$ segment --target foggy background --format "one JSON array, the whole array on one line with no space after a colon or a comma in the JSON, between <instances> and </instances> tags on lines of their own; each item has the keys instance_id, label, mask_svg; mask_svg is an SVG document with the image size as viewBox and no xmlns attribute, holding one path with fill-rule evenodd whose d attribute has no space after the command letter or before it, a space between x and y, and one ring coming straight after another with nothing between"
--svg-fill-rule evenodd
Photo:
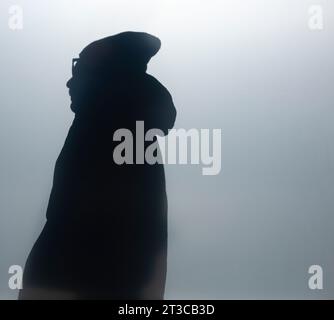
<instances>
[{"instance_id":1,"label":"foggy background","mask_svg":"<svg viewBox=\"0 0 334 320\"><path fill-rule=\"evenodd\" d=\"M151 60L148 71L171 91L178 113L175 128L222 128L222 172L216 176L202 176L201 166L188 165L166 165L166 171L169 205L169 244L166 299L334 298L334 220L333 216L334 200L334 128L333 124L334 72L334 2L322 0L229 0L192 1L180 0L144 0L138 1L88 0L2 0L0 6L1 71L0 102L0 299L16 299L18 293L8 288L8 267L15 264L23 266L30 250L45 222L45 213L52 182L53 168L73 118L66 83L71 75L71 62L87 44L97 39L127 30L149 32L162 40L162 50ZM308 29L309 7L312 3L322 5L324 12L324 29L319 32ZM322 265L324 275L324 290L308 289L308 267L314 264ZM16 4L23 6L23 30L14 31L8 28L9 7Z\"/></svg>"}]
</instances>

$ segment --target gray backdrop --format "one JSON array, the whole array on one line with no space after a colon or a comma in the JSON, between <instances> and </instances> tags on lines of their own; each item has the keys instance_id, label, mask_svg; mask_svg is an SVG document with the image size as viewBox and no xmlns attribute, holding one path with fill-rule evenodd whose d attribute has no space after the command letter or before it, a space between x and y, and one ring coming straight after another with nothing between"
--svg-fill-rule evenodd
<instances>
[{"instance_id":1,"label":"gray backdrop","mask_svg":"<svg viewBox=\"0 0 334 320\"><path fill-rule=\"evenodd\" d=\"M14 264L24 265L25 260L45 221L45 212L52 181L53 168L73 117L65 84L71 74L71 59L77 56L84 46L96 39L126 30L147 31L162 39L162 49L150 63L149 72L160 80L171 92L178 111L176 128L222 128L222 172L216 176L201 176L201 166L166 166L169 201L169 244L166 298L212 299L249 298L334 298L334 274L333 231L334 183L333 68L334 2L322 0L230 0L191 1L179 0L110 1L64 0L2 0L0 6L1 65L0 110L0 299L16 299L17 291L8 289L8 267ZM324 12L324 30L314 32L308 28L308 9L311 4L322 4ZM20 4L25 12L23 30L15 31L8 28L9 5ZM322 265L324 273L324 290L308 289L308 267L314 264Z\"/></svg>"}]
</instances>

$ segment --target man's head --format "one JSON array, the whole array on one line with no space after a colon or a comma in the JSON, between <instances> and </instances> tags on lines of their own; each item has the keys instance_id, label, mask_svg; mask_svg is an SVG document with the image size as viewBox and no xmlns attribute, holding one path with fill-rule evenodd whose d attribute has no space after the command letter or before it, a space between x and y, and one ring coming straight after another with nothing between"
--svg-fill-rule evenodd
<instances>
[{"instance_id":1,"label":"man's head","mask_svg":"<svg viewBox=\"0 0 334 320\"><path fill-rule=\"evenodd\" d=\"M132 74L146 73L147 65L151 58L159 51L161 44L159 39L149 34L140 32L124 32L119 34L101 39L94 42L85 47L79 56L79 59L74 59L72 65L72 77L67 83L72 101L72 110L75 111L84 105L93 103L101 87L107 84L110 80L122 78L124 79Z\"/></svg>"}]
</instances>

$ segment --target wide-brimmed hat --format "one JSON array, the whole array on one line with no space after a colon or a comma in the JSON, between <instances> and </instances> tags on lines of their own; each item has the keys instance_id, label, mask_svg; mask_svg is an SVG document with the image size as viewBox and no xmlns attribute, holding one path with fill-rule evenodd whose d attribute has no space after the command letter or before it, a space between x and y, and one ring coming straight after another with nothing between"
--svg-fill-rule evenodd
<instances>
[{"instance_id":1,"label":"wide-brimmed hat","mask_svg":"<svg viewBox=\"0 0 334 320\"><path fill-rule=\"evenodd\" d=\"M83 49L83 50L80 54L80 59L87 61L96 68L105 70L110 69L114 70L116 69L121 71L130 70L146 70L148 62L159 50L161 46L161 41L156 37L147 33L141 32L134 32L128 31L104 38L93 42Z\"/></svg>"}]
</instances>

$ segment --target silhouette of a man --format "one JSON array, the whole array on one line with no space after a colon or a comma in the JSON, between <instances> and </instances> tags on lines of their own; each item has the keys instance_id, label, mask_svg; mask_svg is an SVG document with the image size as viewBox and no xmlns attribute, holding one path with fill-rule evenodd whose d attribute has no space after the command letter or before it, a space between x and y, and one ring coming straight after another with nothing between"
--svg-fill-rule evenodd
<instances>
[{"instance_id":1,"label":"silhouette of a man","mask_svg":"<svg viewBox=\"0 0 334 320\"><path fill-rule=\"evenodd\" d=\"M148 62L160 49L160 40L152 35L136 32L125 32L90 43L81 53L79 59L73 59L73 76L67 83L72 101L71 108L75 116L64 145L55 165L54 178L46 216L47 221L27 260L24 273L23 284L19 299L163 299L166 276L167 250L167 202L163 164L115 164L112 150L121 142L113 140L113 133L120 128L125 128L133 132L133 140L136 141L136 121L144 121L145 130L156 128L167 134L174 124L176 112L171 96L165 87L146 72ZM156 138L150 144L157 144ZM136 154L135 144L132 153Z\"/></svg>"}]
</instances>

